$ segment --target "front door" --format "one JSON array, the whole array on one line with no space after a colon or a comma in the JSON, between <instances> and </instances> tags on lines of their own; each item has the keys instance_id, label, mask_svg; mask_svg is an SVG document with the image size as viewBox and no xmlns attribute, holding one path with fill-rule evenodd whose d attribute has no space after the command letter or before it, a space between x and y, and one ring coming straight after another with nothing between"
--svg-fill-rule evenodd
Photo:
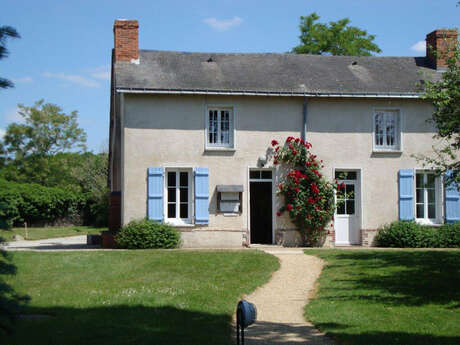
<instances>
[{"instance_id":1,"label":"front door","mask_svg":"<svg viewBox=\"0 0 460 345\"><path fill-rule=\"evenodd\" d=\"M250 242L253 244L272 244L272 170L251 170L250 174Z\"/></svg>"},{"instance_id":2,"label":"front door","mask_svg":"<svg viewBox=\"0 0 460 345\"><path fill-rule=\"evenodd\" d=\"M356 171L336 171L336 179L342 188L338 189L336 195L336 205L337 205L335 217L335 245L352 245L360 243L360 224L359 211L360 207L359 196L359 182Z\"/></svg>"}]
</instances>

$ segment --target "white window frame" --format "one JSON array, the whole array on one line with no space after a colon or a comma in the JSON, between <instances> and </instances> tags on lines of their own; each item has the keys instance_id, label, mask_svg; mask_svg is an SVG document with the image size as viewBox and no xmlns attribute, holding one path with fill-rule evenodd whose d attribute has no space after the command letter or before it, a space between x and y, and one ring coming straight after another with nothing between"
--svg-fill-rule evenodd
<instances>
[{"instance_id":1,"label":"white window frame","mask_svg":"<svg viewBox=\"0 0 460 345\"><path fill-rule=\"evenodd\" d=\"M401 109L397 108L376 108L373 112L373 118L372 125L373 123L372 134L373 148L373 152L402 152L402 114ZM378 113L394 113L397 118L395 125L395 145L377 145L376 140L376 117ZM384 131L384 142L386 142L386 134Z\"/></svg>"},{"instance_id":2,"label":"white window frame","mask_svg":"<svg viewBox=\"0 0 460 345\"><path fill-rule=\"evenodd\" d=\"M205 150L228 151L235 151L235 132L236 122L235 107L230 105L218 105L210 104L205 107ZM230 112L229 133L229 144L215 143L209 143L209 110L217 110L220 118L220 111L224 110L228 110ZM218 134L220 130L220 125L218 126ZM217 122L220 124L220 120ZM220 137L219 133L217 137Z\"/></svg>"},{"instance_id":3,"label":"white window frame","mask_svg":"<svg viewBox=\"0 0 460 345\"><path fill-rule=\"evenodd\" d=\"M427 177L425 177L429 174L435 175L433 171L422 169L416 169L414 175L414 217L417 223L428 225L438 225L442 223L443 215L442 216L443 209L442 205L443 203L442 192L443 194L442 185L442 180L440 176L435 176L435 206L436 218L428 218L428 190L425 188L423 188L424 200L423 204L424 206L424 218L417 218L417 174L424 174L424 183L426 183Z\"/></svg>"},{"instance_id":4,"label":"white window frame","mask_svg":"<svg viewBox=\"0 0 460 345\"><path fill-rule=\"evenodd\" d=\"M164 218L166 223L176 226L189 225L193 224L193 218L194 220L193 211L194 200L193 196L194 194L193 173L193 169L189 168L165 168L164 187ZM180 189L179 185L180 181L180 172L188 172L188 218L180 218ZM168 172L175 172L176 174L176 218L168 218Z\"/></svg>"}]
</instances>

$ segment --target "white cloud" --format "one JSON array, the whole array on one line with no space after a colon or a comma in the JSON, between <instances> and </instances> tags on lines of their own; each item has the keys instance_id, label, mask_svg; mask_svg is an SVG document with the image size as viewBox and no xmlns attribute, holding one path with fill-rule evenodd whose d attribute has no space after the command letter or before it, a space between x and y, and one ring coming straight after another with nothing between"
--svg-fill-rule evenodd
<instances>
[{"instance_id":1,"label":"white cloud","mask_svg":"<svg viewBox=\"0 0 460 345\"><path fill-rule=\"evenodd\" d=\"M34 78L27 76L26 77L18 78L11 79L14 81L12 82L19 83L30 83L34 80L32 79Z\"/></svg>"},{"instance_id":2,"label":"white cloud","mask_svg":"<svg viewBox=\"0 0 460 345\"><path fill-rule=\"evenodd\" d=\"M42 75L48 78L53 78L62 80L70 82L81 86L94 88L99 87L100 87L100 84L96 81L92 79L79 75L74 74L58 73L49 73L47 72Z\"/></svg>"},{"instance_id":3,"label":"white cloud","mask_svg":"<svg viewBox=\"0 0 460 345\"><path fill-rule=\"evenodd\" d=\"M24 123L24 118L18 113L19 109L17 108L11 108L7 110L5 114L5 118L7 123L15 122L16 123Z\"/></svg>"},{"instance_id":4,"label":"white cloud","mask_svg":"<svg viewBox=\"0 0 460 345\"><path fill-rule=\"evenodd\" d=\"M414 52L424 53L426 50L426 41L420 41L411 46L411 50L416 51Z\"/></svg>"},{"instance_id":5,"label":"white cloud","mask_svg":"<svg viewBox=\"0 0 460 345\"><path fill-rule=\"evenodd\" d=\"M110 80L111 75L110 70L110 66L108 65L104 65L106 66L101 66L91 69L87 69L86 72L90 73L91 76L96 79L103 80Z\"/></svg>"},{"instance_id":6,"label":"white cloud","mask_svg":"<svg viewBox=\"0 0 460 345\"><path fill-rule=\"evenodd\" d=\"M208 25L213 29L219 31L225 31L237 26L239 26L243 21L244 20L239 17L234 16L236 17L231 18L233 19L219 20L213 17L204 19L203 22Z\"/></svg>"},{"instance_id":7,"label":"white cloud","mask_svg":"<svg viewBox=\"0 0 460 345\"><path fill-rule=\"evenodd\" d=\"M0 129L0 139L4 139L3 138L5 134L5 130L1 128Z\"/></svg>"}]
</instances>

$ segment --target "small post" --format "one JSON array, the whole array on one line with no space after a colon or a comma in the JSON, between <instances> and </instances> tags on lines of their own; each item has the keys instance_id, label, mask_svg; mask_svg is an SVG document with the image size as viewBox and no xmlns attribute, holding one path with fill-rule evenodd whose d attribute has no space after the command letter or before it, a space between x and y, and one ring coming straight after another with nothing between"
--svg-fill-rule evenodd
<instances>
[{"instance_id":1,"label":"small post","mask_svg":"<svg viewBox=\"0 0 460 345\"><path fill-rule=\"evenodd\" d=\"M25 239L27 240L28 239L28 235L27 222L24 222L25 232Z\"/></svg>"}]
</instances>

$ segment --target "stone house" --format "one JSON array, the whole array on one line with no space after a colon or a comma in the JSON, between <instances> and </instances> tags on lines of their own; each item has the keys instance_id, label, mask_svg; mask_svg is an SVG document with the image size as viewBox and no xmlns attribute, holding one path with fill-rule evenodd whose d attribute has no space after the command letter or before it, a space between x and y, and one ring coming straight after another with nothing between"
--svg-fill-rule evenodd
<instances>
[{"instance_id":1,"label":"stone house","mask_svg":"<svg viewBox=\"0 0 460 345\"><path fill-rule=\"evenodd\" d=\"M445 61L430 52L424 57L364 57L279 54L251 54L195 53L149 50L140 50L138 46L138 22L134 20L116 20L114 26L110 114L110 228L115 229L131 220L145 217L174 225L180 230L185 247L235 247L256 243L280 243L291 246L298 243L298 233L287 217L275 217L281 204L276 192L281 170L272 164L269 148L272 138L282 142L289 136L304 138L313 144L312 151L324 161L323 175L330 180L344 172L346 189L355 193L336 212L333 229L330 233L328 245L371 245L373 237L380 226L398 219L415 219L420 222L434 225L459 219L460 208L457 190L444 190L442 179L425 170L412 154L431 154L435 129L426 120L432 116L432 106L420 97L420 85L425 78L439 79L446 66ZM457 30L437 30L427 35L427 42L437 50L445 48L445 42L456 42Z\"/></svg>"}]
</instances>

